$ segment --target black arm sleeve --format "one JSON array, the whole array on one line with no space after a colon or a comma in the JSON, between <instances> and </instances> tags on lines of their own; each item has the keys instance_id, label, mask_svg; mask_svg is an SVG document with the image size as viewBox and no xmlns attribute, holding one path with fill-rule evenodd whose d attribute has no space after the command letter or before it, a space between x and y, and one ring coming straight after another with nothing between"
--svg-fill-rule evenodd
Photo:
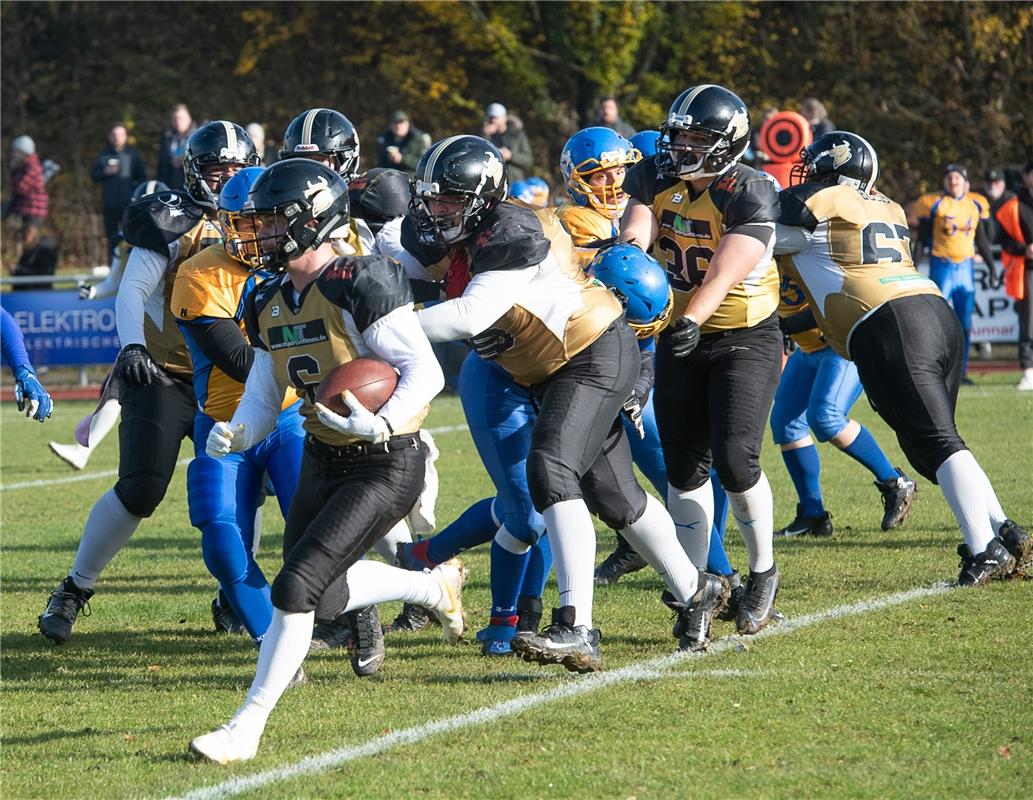
<instances>
[{"instance_id":1,"label":"black arm sleeve","mask_svg":"<svg viewBox=\"0 0 1033 800\"><path fill-rule=\"evenodd\" d=\"M819 327L812 310L808 308L802 311L787 317L779 317L779 326L783 333L790 335L795 335Z\"/></svg>"},{"instance_id":2,"label":"black arm sleeve","mask_svg":"<svg viewBox=\"0 0 1033 800\"><path fill-rule=\"evenodd\" d=\"M232 319L202 319L187 323L195 340L203 353L215 366L232 379L242 383L246 382L247 377L254 359L254 352L236 321Z\"/></svg>"},{"instance_id":3,"label":"black arm sleeve","mask_svg":"<svg viewBox=\"0 0 1033 800\"><path fill-rule=\"evenodd\" d=\"M432 301L438 301L442 299L442 287L440 283L409 278L414 297L414 302L419 303L424 303Z\"/></svg>"},{"instance_id":4,"label":"black arm sleeve","mask_svg":"<svg viewBox=\"0 0 1033 800\"><path fill-rule=\"evenodd\" d=\"M403 248L420 262L424 267L428 267L441 261L448 253L448 248L444 246L427 245L420 242L414 221L411 216L407 215L402 220L400 231L400 242Z\"/></svg>"},{"instance_id":5,"label":"black arm sleeve","mask_svg":"<svg viewBox=\"0 0 1033 800\"><path fill-rule=\"evenodd\" d=\"M640 405L644 406L647 401L655 380L654 351L650 349L640 351L640 367L639 376L634 385L632 390L634 395L639 401Z\"/></svg>"},{"instance_id":6,"label":"black arm sleeve","mask_svg":"<svg viewBox=\"0 0 1033 800\"><path fill-rule=\"evenodd\" d=\"M976 227L975 244L980 255L988 268L992 270L995 262L992 252L986 224L985 220L980 219Z\"/></svg>"}]
</instances>

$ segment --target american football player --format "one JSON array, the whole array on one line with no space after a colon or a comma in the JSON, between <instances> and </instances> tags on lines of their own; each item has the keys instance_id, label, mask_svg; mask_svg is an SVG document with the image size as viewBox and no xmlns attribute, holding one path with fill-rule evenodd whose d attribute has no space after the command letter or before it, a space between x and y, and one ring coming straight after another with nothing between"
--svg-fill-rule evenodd
<instances>
[{"instance_id":1,"label":"american football player","mask_svg":"<svg viewBox=\"0 0 1033 800\"><path fill-rule=\"evenodd\" d=\"M836 353L853 361L872 406L894 431L908 460L923 477L940 486L960 526L964 542L957 548L962 561L958 584L974 587L1028 568L1031 546L1029 535L1006 516L990 482L957 430L954 414L963 366L963 335L959 321L935 284L914 270L907 223L902 207L873 189L879 174L876 150L861 137L843 130L821 136L803 150L793 186L782 192L776 251L792 255L781 262L787 274L803 289L810 309L788 319L790 332L818 326Z\"/></svg>"},{"instance_id":2,"label":"american football player","mask_svg":"<svg viewBox=\"0 0 1033 800\"><path fill-rule=\"evenodd\" d=\"M332 169L307 159L288 159L268 167L251 190L248 207L263 255L286 272L264 282L245 302L245 324L255 354L242 399L229 422L216 422L209 434L205 452L216 457L246 451L262 441L276 426L285 393L291 386L301 398L306 438L298 483L284 532L285 563L272 585L273 616L261 646L255 677L246 699L227 724L190 742L193 752L222 764L253 758L270 713L300 667L311 641L316 606L332 581L346 572L346 611L394 600L413 601L437 611L447 642L458 642L464 626L460 593L464 574L459 562L442 565L429 573L408 571L374 561L359 560L365 552L411 510L424 483L424 446L417 433L430 401L443 385L443 376L413 310L411 289L399 264L380 256L335 256L328 237L349 219L348 184ZM399 373L397 386L385 405L374 414L346 392L350 416L344 417L315 401L318 384L337 367L358 357L375 357L390 363Z\"/></svg>"},{"instance_id":3,"label":"american football player","mask_svg":"<svg viewBox=\"0 0 1033 800\"><path fill-rule=\"evenodd\" d=\"M759 462L763 431L780 372L782 341L775 312L778 302L778 275L771 252L778 197L770 180L739 162L751 138L748 111L741 99L725 87L707 84L688 88L675 99L662 126L656 154L632 167L623 185L631 199L621 221L620 238L650 252L666 267L674 293L673 322L658 338L654 403L668 473L668 506L694 564L706 566L713 515L713 492L708 482L712 461L727 494L748 551L750 572L735 621L740 634L755 634L769 623L779 579L773 556L773 503L770 487Z\"/></svg>"},{"instance_id":4,"label":"american football player","mask_svg":"<svg viewBox=\"0 0 1033 800\"><path fill-rule=\"evenodd\" d=\"M195 406L190 356L169 304L176 272L182 262L211 244L219 244L223 240L215 219L218 194L225 182L243 167L256 165L259 159L251 140L242 127L223 119L205 124L189 137L184 154L185 190L161 192L127 206L123 228L127 242L132 246L116 299L116 321L122 349L113 371L120 384L121 408L119 478L114 487L103 495L89 513L71 573L55 590L38 622L41 633L57 645L68 640L77 617L94 593L93 586L101 572L131 537L142 520L152 514L163 498L174 471L182 440L192 435ZM219 616L219 600L213 604L213 614Z\"/></svg>"}]
</instances>

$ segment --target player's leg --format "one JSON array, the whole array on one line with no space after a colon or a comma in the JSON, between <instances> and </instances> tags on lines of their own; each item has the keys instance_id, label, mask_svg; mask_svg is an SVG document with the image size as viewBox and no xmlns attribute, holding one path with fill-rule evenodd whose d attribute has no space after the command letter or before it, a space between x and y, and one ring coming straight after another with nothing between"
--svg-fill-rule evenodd
<instances>
[{"instance_id":1,"label":"player's leg","mask_svg":"<svg viewBox=\"0 0 1033 800\"><path fill-rule=\"evenodd\" d=\"M975 305L974 268L973 259L969 258L954 264L955 274L955 283L951 300L963 332L962 369L962 383L972 383L967 377L967 370L971 344L972 319Z\"/></svg>"},{"instance_id":2,"label":"player's leg","mask_svg":"<svg viewBox=\"0 0 1033 800\"><path fill-rule=\"evenodd\" d=\"M70 444L64 444L52 441L47 444L52 452L74 468L80 470L86 466L94 449L105 437L117 422L120 414L120 403L114 398L101 403L94 412L82 419L76 430L76 441Z\"/></svg>"},{"instance_id":3,"label":"player's leg","mask_svg":"<svg viewBox=\"0 0 1033 800\"><path fill-rule=\"evenodd\" d=\"M93 595L94 583L107 565L129 540L143 518L150 516L162 500L175 469L182 440L193 434L194 404L192 385L170 378L168 385L156 382L141 388L124 387L122 395L122 420L119 430L120 449L119 478L114 487L99 498L88 515L70 575L54 591L38 623L42 634L59 645L68 639L78 614Z\"/></svg>"},{"instance_id":4,"label":"player's leg","mask_svg":"<svg viewBox=\"0 0 1033 800\"><path fill-rule=\"evenodd\" d=\"M770 486L760 466L760 453L764 431L781 371L782 341L776 318L772 317L751 328L738 330L716 340L708 388L714 464L728 495L730 504L748 553L750 573L737 615L737 628L742 635L756 633L771 620L779 578L773 556L773 501Z\"/></svg>"},{"instance_id":5,"label":"player's leg","mask_svg":"<svg viewBox=\"0 0 1033 800\"><path fill-rule=\"evenodd\" d=\"M851 352L872 406L895 432L907 458L921 475L939 485L958 522L964 541L958 548L962 561L961 585L980 585L991 579L1011 576L1018 562L1029 558L1030 542L1024 531L1006 517L991 483L957 431L954 418L962 361L963 333L951 308L939 297L922 295L897 299L880 308L856 328L850 342Z\"/></svg>"}]
</instances>

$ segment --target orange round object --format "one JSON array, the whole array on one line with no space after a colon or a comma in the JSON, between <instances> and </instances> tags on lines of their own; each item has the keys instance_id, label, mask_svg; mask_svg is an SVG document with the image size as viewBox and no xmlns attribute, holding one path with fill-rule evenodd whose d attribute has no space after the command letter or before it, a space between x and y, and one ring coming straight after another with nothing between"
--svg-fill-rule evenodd
<instances>
[{"instance_id":1,"label":"orange round object","mask_svg":"<svg viewBox=\"0 0 1033 800\"><path fill-rule=\"evenodd\" d=\"M813 141L812 129L806 119L795 111L781 111L768 118L761 127L760 136L760 147L774 163L797 162L801 150Z\"/></svg>"}]
</instances>

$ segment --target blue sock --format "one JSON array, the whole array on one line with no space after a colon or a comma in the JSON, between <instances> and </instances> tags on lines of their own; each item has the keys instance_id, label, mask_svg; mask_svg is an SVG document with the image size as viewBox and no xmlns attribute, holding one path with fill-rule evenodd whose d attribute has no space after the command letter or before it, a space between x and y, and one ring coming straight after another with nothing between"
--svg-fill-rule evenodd
<instances>
[{"instance_id":1,"label":"blue sock","mask_svg":"<svg viewBox=\"0 0 1033 800\"><path fill-rule=\"evenodd\" d=\"M707 570L712 573L726 576L732 574L733 569L724 546L725 529L728 515L728 502L727 495L716 475L716 471L711 470L711 481L714 497L714 513L707 565Z\"/></svg>"},{"instance_id":2,"label":"blue sock","mask_svg":"<svg viewBox=\"0 0 1033 800\"><path fill-rule=\"evenodd\" d=\"M898 473L893 467L866 427L861 426L860 431L852 443L842 450L871 471L878 481L898 478Z\"/></svg>"},{"instance_id":3,"label":"blue sock","mask_svg":"<svg viewBox=\"0 0 1033 800\"><path fill-rule=\"evenodd\" d=\"M519 595L541 598L552 564L551 546L547 535L543 535L536 544L531 547L528 564Z\"/></svg>"},{"instance_id":4,"label":"blue sock","mask_svg":"<svg viewBox=\"0 0 1033 800\"><path fill-rule=\"evenodd\" d=\"M452 523L428 541L428 558L432 563L440 564L466 550L489 541L493 538L498 527L492 517L491 508L494 498L485 498L473 504Z\"/></svg>"},{"instance_id":5,"label":"blue sock","mask_svg":"<svg viewBox=\"0 0 1033 800\"><path fill-rule=\"evenodd\" d=\"M809 517L819 517L825 512L820 485L820 462L816 447L812 444L804 447L782 451L782 456L798 495L803 515Z\"/></svg>"},{"instance_id":6,"label":"blue sock","mask_svg":"<svg viewBox=\"0 0 1033 800\"><path fill-rule=\"evenodd\" d=\"M497 618L501 620L515 617L518 594L521 588L529 559L529 551L521 554L512 553L493 541L491 545L490 558L490 582L492 598L491 618L494 625Z\"/></svg>"}]
</instances>

